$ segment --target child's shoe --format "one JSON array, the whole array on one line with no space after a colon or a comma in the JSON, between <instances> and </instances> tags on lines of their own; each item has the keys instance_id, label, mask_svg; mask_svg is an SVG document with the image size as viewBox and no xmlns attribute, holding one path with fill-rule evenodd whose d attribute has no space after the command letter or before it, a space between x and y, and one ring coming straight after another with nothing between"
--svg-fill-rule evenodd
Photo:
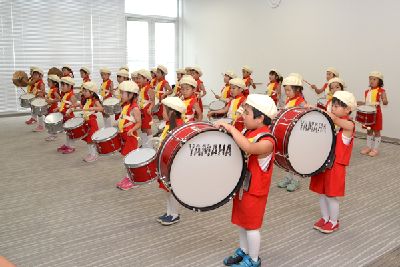
<instances>
[{"instance_id":1,"label":"child's shoe","mask_svg":"<svg viewBox=\"0 0 400 267\"><path fill-rule=\"evenodd\" d=\"M98 157L96 156L91 155L86 159L84 160L89 163L92 162L99 160L98 159Z\"/></svg>"},{"instance_id":2,"label":"child's shoe","mask_svg":"<svg viewBox=\"0 0 400 267\"><path fill-rule=\"evenodd\" d=\"M321 220L314 224L313 228L319 230L326 224L324 219L322 217Z\"/></svg>"},{"instance_id":3,"label":"child's shoe","mask_svg":"<svg viewBox=\"0 0 400 267\"><path fill-rule=\"evenodd\" d=\"M365 155L371 152L372 150L372 149L368 147L366 148L365 149L361 151L361 154Z\"/></svg>"},{"instance_id":4,"label":"child's shoe","mask_svg":"<svg viewBox=\"0 0 400 267\"><path fill-rule=\"evenodd\" d=\"M235 267L257 267L261 266L261 259L259 256L257 262L254 262L249 255L245 255L240 263L232 265L230 266Z\"/></svg>"},{"instance_id":5,"label":"child's shoe","mask_svg":"<svg viewBox=\"0 0 400 267\"><path fill-rule=\"evenodd\" d=\"M157 222L161 222L160 223L168 216L166 212L164 215L160 216L157 218Z\"/></svg>"},{"instance_id":6,"label":"child's shoe","mask_svg":"<svg viewBox=\"0 0 400 267\"><path fill-rule=\"evenodd\" d=\"M369 156L373 157L379 155L379 154L378 150L375 149L373 150L369 153Z\"/></svg>"},{"instance_id":7,"label":"child's shoe","mask_svg":"<svg viewBox=\"0 0 400 267\"><path fill-rule=\"evenodd\" d=\"M127 177L125 177L121 182L117 184L117 188L119 188L128 180L130 179Z\"/></svg>"},{"instance_id":8,"label":"child's shoe","mask_svg":"<svg viewBox=\"0 0 400 267\"><path fill-rule=\"evenodd\" d=\"M75 152L75 148L72 148L68 147L62 151L64 155L65 154L69 154Z\"/></svg>"},{"instance_id":9,"label":"child's shoe","mask_svg":"<svg viewBox=\"0 0 400 267\"><path fill-rule=\"evenodd\" d=\"M57 151L62 152L69 147L66 147L68 146L63 145L59 148L57 148Z\"/></svg>"},{"instance_id":10,"label":"child's shoe","mask_svg":"<svg viewBox=\"0 0 400 267\"><path fill-rule=\"evenodd\" d=\"M293 192L298 189L299 189L300 185L300 183L301 182L297 181L292 180L291 183L292 184L290 184L286 187L287 191Z\"/></svg>"},{"instance_id":11,"label":"child's shoe","mask_svg":"<svg viewBox=\"0 0 400 267\"><path fill-rule=\"evenodd\" d=\"M163 219L161 223L162 225L166 225L166 226L174 224L179 222L180 220L180 215L179 215L176 217L174 219L172 215L168 215L170 216L167 216Z\"/></svg>"},{"instance_id":12,"label":"child's shoe","mask_svg":"<svg viewBox=\"0 0 400 267\"><path fill-rule=\"evenodd\" d=\"M125 183L120 186L120 189L123 190L129 190L133 188L138 188L139 186L132 183L131 183L129 179L125 181Z\"/></svg>"},{"instance_id":13,"label":"child's shoe","mask_svg":"<svg viewBox=\"0 0 400 267\"><path fill-rule=\"evenodd\" d=\"M328 234L333 232L339 228L339 220L338 220L336 225L334 227L333 224L330 222L329 222L323 226L320 230L321 231L319 232L326 233Z\"/></svg>"},{"instance_id":14,"label":"child's shoe","mask_svg":"<svg viewBox=\"0 0 400 267\"><path fill-rule=\"evenodd\" d=\"M285 178L285 181L278 183L278 187L280 188L284 188L288 186L291 182L292 181L288 178Z\"/></svg>"},{"instance_id":15,"label":"child's shoe","mask_svg":"<svg viewBox=\"0 0 400 267\"><path fill-rule=\"evenodd\" d=\"M34 119L32 118L24 123L28 124L32 124L38 122Z\"/></svg>"},{"instance_id":16,"label":"child's shoe","mask_svg":"<svg viewBox=\"0 0 400 267\"><path fill-rule=\"evenodd\" d=\"M46 138L44 139L47 141L53 141L58 140L58 137L53 135L51 135Z\"/></svg>"},{"instance_id":17,"label":"child's shoe","mask_svg":"<svg viewBox=\"0 0 400 267\"><path fill-rule=\"evenodd\" d=\"M241 248L238 248L233 255L226 258L223 262L226 266L231 266L233 264L237 264L241 262L246 254L245 254Z\"/></svg>"},{"instance_id":18,"label":"child's shoe","mask_svg":"<svg viewBox=\"0 0 400 267\"><path fill-rule=\"evenodd\" d=\"M44 127L45 126L40 126L40 124L37 128L33 129L33 132L40 132L45 130Z\"/></svg>"}]
</instances>

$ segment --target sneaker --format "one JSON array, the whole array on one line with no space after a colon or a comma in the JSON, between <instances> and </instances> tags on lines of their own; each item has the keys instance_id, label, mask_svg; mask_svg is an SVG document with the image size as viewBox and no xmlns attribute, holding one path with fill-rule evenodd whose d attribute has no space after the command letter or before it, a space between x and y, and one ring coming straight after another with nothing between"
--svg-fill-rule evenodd
<instances>
[{"instance_id":1,"label":"sneaker","mask_svg":"<svg viewBox=\"0 0 400 267\"><path fill-rule=\"evenodd\" d=\"M38 122L34 119L32 118L24 123L28 124L32 124Z\"/></svg>"},{"instance_id":2,"label":"sneaker","mask_svg":"<svg viewBox=\"0 0 400 267\"><path fill-rule=\"evenodd\" d=\"M365 149L361 151L361 154L365 155L371 152L372 150L372 149L368 147L366 148Z\"/></svg>"},{"instance_id":3,"label":"sneaker","mask_svg":"<svg viewBox=\"0 0 400 267\"><path fill-rule=\"evenodd\" d=\"M127 177L125 177L121 182L117 184L117 188L119 188L128 180L130 179Z\"/></svg>"},{"instance_id":4,"label":"sneaker","mask_svg":"<svg viewBox=\"0 0 400 267\"><path fill-rule=\"evenodd\" d=\"M321 220L314 224L313 228L319 230L326 224L324 219L322 217Z\"/></svg>"},{"instance_id":5,"label":"sneaker","mask_svg":"<svg viewBox=\"0 0 400 267\"><path fill-rule=\"evenodd\" d=\"M280 188L284 188L288 186L291 182L292 181L288 178L285 178L285 181L278 183L278 187Z\"/></svg>"},{"instance_id":6,"label":"sneaker","mask_svg":"<svg viewBox=\"0 0 400 267\"><path fill-rule=\"evenodd\" d=\"M69 154L75 152L75 148L72 148L68 147L62 151L64 155L65 154Z\"/></svg>"},{"instance_id":7,"label":"sneaker","mask_svg":"<svg viewBox=\"0 0 400 267\"><path fill-rule=\"evenodd\" d=\"M121 190L129 190L133 188L138 188L139 186L132 183L131 183L129 179L124 182L126 183L123 183L120 187Z\"/></svg>"},{"instance_id":8,"label":"sneaker","mask_svg":"<svg viewBox=\"0 0 400 267\"><path fill-rule=\"evenodd\" d=\"M88 154L87 156L83 158L83 161L85 161L91 157L91 154Z\"/></svg>"},{"instance_id":9,"label":"sneaker","mask_svg":"<svg viewBox=\"0 0 400 267\"><path fill-rule=\"evenodd\" d=\"M44 139L47 141L53 141L58 140L58 137L53 135L50 135L52 136L48 136L48 137Z\"/></svg>"},{"instance_id":10,"label":"sneaker","mask_svg":"<svg viewBox=\"0 0 400 267\"><path fill-rule=\"evenodd\" d=\"M379 153L377 149L372 150L369 154L369 156L373 157L379 155Z\"/></svg>"},{"instance_id":11,"label":"sneaker","mask_svg":"<svg viewBox=\"0 0 400 267\"><path fill-rule=\"evenodd\" d=\"M235 267L257 267L261 266L261 259L259 256L257 262L254 262L249 255L245 255L240 263L232 265L230 266Z\"/></svg>"},{"instance_id":12,"label":"sneaker","mask_svg":"<svg viewBox=\"0 0 400 267\"><path fill-rule=\"evenodd\" d=\"M324 233L328 233L328 234L333 232L339 228L339 221L338 219L336 226L333 227L333 224L330 222L329 222L323 226L320 230L320 232Z\"/></svg>"},{"instance_id":13,"label":"sneaker","mask_svg":"<svg viewBox=\"0 0 400 267\"><path fill-rule=\"evenodd\" d=\"M165 214L157 218L157 222L161 222L160 223L167 217L167 213L165 213Z\"/></svg>"},{"instance_id":14,"label":"sneaker","mask_svg":"<svg viewBox=\"0 0 400 267\"><path fill-rule=\"evenodd\" d=\"M226 266L231 266L232 264L236 264L240 263L243 259L244 256L246 255L241 248L238 248L233 255L226 258L223 262Z\"/></svg>"},{"instance_id":15,"label":"sneaker","mask_svg":"<svg viewBox=\"0 0 400 267\"><path fill-rule=\"evenodd\" d=\"M299 189L300 185L300 183L301 182L297 181L292 180L291 183L292 184L290 184L286 187L287 191L293 192L298 189Z\"/></svg>"},{"instance_id":16,"label":"sneaker","mask_svg":"<svg viewBox=\"0 0 400 267\"><path fill-rule=\"evenodd\" d=\"M167 225L166 226L174 224L180 221L180 215L179 215L175 218L174 219L172 215L168 216L167 216L162 220L161 224L163 225Z\"/></svg>"},{"instance_id":17,"label":"sneaker","mask_svg":"<svg viewBox=\"0 0 400 267\"><path fill-rule=\"evenodd\" d=\"M40 132L45 130L44 127L45 126L40 126L40 124L37 128L33 129L33 132Z\"/></svg>"},{"instance_id":18,"label":"sneaker","mask_svg":"<svg viewBox=\"0 0 400 267\"><path fill-rule=\"evenodd\" d=\"M96 156L90 155L90 157L84 160L89 163L92 162L99 160L97 159L99 158L95 155Z\"/></svg>"},{"instance_id":19,"label":"sneaker","mask_svg":"<svg viewBox=\"0 0 400 267\"><path fill-rule=\"evenodd\" d=\"M59 148L57 148L57 151L63 152L64 150L68 148L67 146L63 145Z\"/></svg>"}]
</instances>

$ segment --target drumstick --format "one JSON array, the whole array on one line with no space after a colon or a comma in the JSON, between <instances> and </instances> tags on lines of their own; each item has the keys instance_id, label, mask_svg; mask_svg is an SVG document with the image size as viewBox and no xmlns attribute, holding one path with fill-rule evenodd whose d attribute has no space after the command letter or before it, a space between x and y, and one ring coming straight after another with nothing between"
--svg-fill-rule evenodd
<instances>
[{"instance_id":1,"label":"drumstick","mask_svg":"<svg viewBox=\"0 0 400 267\"><path fill-rule=\"evenodd\" d=\"M71 109L74 111L89 111L89 109Z\"/></svg>"},{"instance_id":2,"label":"drumstick","mask_svg":"<svg viewBox=\"0 0 400 267\"><path fill-rule=\"evenodd\" d=\"M141 140L141 137L136 136L132 134L129 134L129 136L131 136L135 138L139 141Z\"/></svg>"},{"instance_id":3,"label":"drumstick","mask_svg":"<svg viewBox=\"0 0 400 267\"><path fill-rule=\"evenodd\" d=\"M26 95L26 92L20 87L20 88Z\"/></svg>"},{"instance_id":4,"label":"drumstick","mask_svg":"<svg viewBox=\"0 0 400 267\"><path fill-rule=\"evenodd\" d=\"M307 81L303 79L304 82L311 86L311 84Z\"/></svg>"},{"instance_id":5,"label":"drumstick","mask_svg":"<svg viewBox=\"0 0 400 267\"><path fill-rule=\"evenodd\" d=\"M371 130L371 127L365 125L357 121L353 118L352 117L353 122L357 123L364 127L368 130Z\"/></svg>"},{"instance_id":6,"label":"drumstick","mask_svg":"<svg viewBox=\"0 0 400 267\"><path fill-rule=\"evenodd\" d=\"M216 96L215 92L214 91L210 89L212 93Z\"/></svg>"},{"instance_id":7,"label":"drumstick","mask_svg":"<svg viewBox=\"0 0 400 267\"><path fill-rule=\"evenodd\" d=\"M262 85L264 83L253 83L256 85Z\"/></svg>"}]
</instances>

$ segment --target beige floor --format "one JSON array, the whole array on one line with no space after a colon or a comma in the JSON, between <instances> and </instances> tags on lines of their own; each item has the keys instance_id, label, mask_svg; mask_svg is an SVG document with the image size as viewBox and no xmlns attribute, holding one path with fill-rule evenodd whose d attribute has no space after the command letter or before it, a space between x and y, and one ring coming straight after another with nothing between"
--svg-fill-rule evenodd
<instances>
[{"instance_id":1,"label":"beige floor","mask_svg":"<svg viewBox=\"0 0 400 267\"><path fill-rule=\"evenodd\" d=\"M126 175L121 155L101 157L99 161L89 164L81 160L87 153L86 142L77 141L75 154L65 155L56 152L56 148L64 143L65 135L60 133L58 142L45 142L46 133L32 133L33 126L24 123L28 116L0 118L1 158L0 187L0 253L8 258L18 266L58 266L223 266L222 260L238 247L238 228L230 223L231 202L212 212L194 213L182 207L180 211L182 219L180 223L169 227L162 226L154 220L165 211L164 192L158 189L156 182L125 193L114 186ZM346 196L340 199L340 229L332 235L324 235L312 229L312 224L320 219L317 195L308 190L309 179L302 179L300 191L290 193L275 186L284 177L284 171L275 168L267 207L261 232L261 250L262 266L364 266L400 245L400 201L399 192L400 154L399 145L381 144L381 155L375 158L360 155L359 151L365 147L365 141L356 139L353 154L347 177Z\"/></svg>"}]
</instances>

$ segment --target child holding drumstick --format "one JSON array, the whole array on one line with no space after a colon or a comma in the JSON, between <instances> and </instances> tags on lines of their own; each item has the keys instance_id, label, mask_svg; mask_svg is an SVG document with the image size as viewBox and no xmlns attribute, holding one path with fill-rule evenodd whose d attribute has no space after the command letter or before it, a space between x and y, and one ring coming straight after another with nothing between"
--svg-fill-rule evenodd
<instances>
[{"instance_id":1,"label":"child holding drumstick","mask_svg":"<svg viewBox=\"0 0 400 267\"><path fill-rule=\"evenodd\" d=\"M72 70L70 66L66 65L65 65L62 67L63 77L67 77L74 78L74 75Z\"/></svg>"},{"instance_id":2,"label":"child holding drumstick","mask_svg":"<svg viewBox=\"0 0 400 267\"><path fill-rule=\"evenodd\" d=\"M256 90L256 86L250 76L253 72L253 70L249 65L248 67L247 65L242 67L243 81L245 82L246 86L243 93L246 98L249 94L249 90L250 86L252 86L254 90L255 88Z\"/></svg>"},{"instance_id":3,"label":"child holding drumstick","mask_svg":"<svg viewBox=\"0 0 400 267\"><path fill-rule=\"evenodd\" d=\"M33 77L36 81L33 88L33 92L32 93L36 95L34 96L41 98L45 98L45 85L42 79L44 72L43 74L43 70L39 69L34 69L33 72ZM42 116L38 116L38 118L39 126L36 128L32 130L35 132L45 131L44 130L44 116L40 115Z\"/></svg>"},{"instance_id":4,"label":"child holding drumstick","mask_svg":"<svg viewBox=\"0 0 400 267\"><path fill-rule=\"evenodd\" d=\"M203 112L203 106L201 98L203 98L207 93L205 89L203 81L199 80L203 73L199 67L193 67L192 70L192 76L196 81L197 82L196 93L199 105L200 105L201 112Z\"/></svg>"},{"instance_id":5,"label":"child holding drumstick","mask_svg":"<svg viewBox=\"0 0 400 267\"><path fill-rule=\"evenodd\" d=\"M223 77L224 77L225 86L221 91L221 96L215 95L215 98L225 102L226 104L232 97L231 98L230 86L229 81L232 79L237 78L237 76L235 72L233 71L226 71Z\"/></svg>"},{"instance_id":6,"label":"child holding drumstick","mask_svg":"<svg viewBox=\"0 0 400 267\"><path fill-rule=\"evenodd\" d=\"M101 85L101 96L103 97L103 101L108 98L113 96L114 94L114 86L112 81L110 80L111 72L112 71L105 67L100 70L101 77L103 81ZM104 126L107 127L111 127L111 117L103 112L103 118Z\"/></svg>"},{"instance_id":7,"label":"child holding drumstick","mask_svg":"<svg viewBox=\"0 0 400 267\"><path fill-rule=\"evenodd\" d=\"M181 81L181 87L182 87L181 91L184 98L183 100L186 107L186 109L185 113L182 113L182 117L184 122L195 121L195 116L197 120L198 121L202 121L203 116L195 93L196 91L197 82L190 76L185 76Z\"/></svg>"},{"instance_id":8,"label":"child holding drumstick","mask_svg":"<svg viewBox=\"0 0 400 267\"><path fill-rule=\"evenodd\" d=\"M328 86L328 84L329 83L325 83L323 87L320 89L319 89L314 85L315 84L311 85L312 90L313 88L317 94L324 93L325 97L328 99L332 99L332 94ZM330 67L327 70L326 76L327 82L329 82L331 78L339 77L339 72L336 68Z\"/></svg>"},{"instance_id":9,"label":"child holding drumstick","mask_svg":"<svg viewBox=\"0 0 400 267\"><path fill-rule=\"evenodd\" d=\"M142 146L143 148L147 147L147 143L153 136L151 131L151 127L150 123L152 120L152 109L155 104L155 94L154 89L152 89L149 83L151 76L150 72L144 69L140 69L138 73L138 80L141 88L139 95L139 105L141 112L143 118L141 127L142 135Z\"/></svg>"},{"instance_id":10,"label":"child holding drumstick","mask_svg":"<svg viewBox=\"0 0 400 267\"><path fill-rule=\"evenodd\" d=\"M340 91L344 91L346 87L345 83L341 78L335 77L336 78L332 78L328 83L328 86L330 91L333 96L335 92ZM328 99L326 106L326 110L329 112L332 112L332 99Z\"/></svg>"},{"instance_id":11,"label":"child holding drumstick","mask_svg":"<svg viewBox=\"0 0 400 267\"><path fill-rule=\"evenodd\" d=\"M176 97L181 97L181 85L180 81L186 73L185 69L179 69L176 71L177 75L177 82L175 86L174 91Z\"/></svg>"},{"instance_id":12,"label":"child holding drumstick","mask_svg":"<svg viewBox=\"0 0 400 267\"><path fill-rule=\"evenodd\" d=\"M281 84L283 80L283 78L280 73L277 69L271 69L271 71L269 73L269 77L270 83L268 83L267 88L267 93L274 101L276 105L277 105L279 98L280 100L281 94Z\"/></svg>"},{"instance_id":13,"label":"child holding drumstick","mask_svg":"<svg viewBox=\"0 0 400 267\"><path fill-rule=\"evenodd\" d=\"M50 88L47 99L45 99L46 103L47 103L51 106L48 109L48 114L54 113L55 110L58 109L58 101L59 103L61 99L60 97L59 88L60 78L56 75L49 75L48 78L48 85ZM51 135L44 139L47 141L54 141L58 139L56 135L51 134Z\"/></svg>"}]
</instances>

